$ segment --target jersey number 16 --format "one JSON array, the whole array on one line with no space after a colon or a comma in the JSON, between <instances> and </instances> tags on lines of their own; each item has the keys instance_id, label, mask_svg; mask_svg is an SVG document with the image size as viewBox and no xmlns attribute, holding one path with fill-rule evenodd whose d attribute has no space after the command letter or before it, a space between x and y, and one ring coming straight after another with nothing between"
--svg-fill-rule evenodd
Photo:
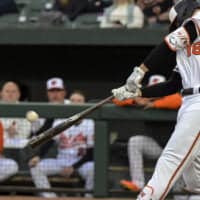
<instances>
[{"instance_id":1,"label":"jersey number 16","mask_svg":"<svg viewBox=\"0 0 200 200\"><path fill-rule=\"evenodd\" d=\"M189 58L191 55L191 54L196 55L200 55L200 42L196 42L198 43L195 43L187 47L187 54Z\"/></svg>"}]
</instances>

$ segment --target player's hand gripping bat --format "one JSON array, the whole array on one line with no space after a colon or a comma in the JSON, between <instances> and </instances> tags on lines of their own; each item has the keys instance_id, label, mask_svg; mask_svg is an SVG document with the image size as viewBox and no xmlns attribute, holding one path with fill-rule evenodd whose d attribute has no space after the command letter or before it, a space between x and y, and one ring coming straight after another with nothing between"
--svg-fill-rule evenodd
<instances>
[{"instance_id":1,"label":"player's hand gripping bat","mask_svg":"<svg viewBox=\"0 0 200 200\"><path fill-rule=\"evenodd\" d=\"M32 138L29 142L27 146L33 148L35 148L41 144L45 143L46 142L52 138L68 128L69 128L88 115L99 108L103 105L108 102L115 97L112 95L102 100L96 104L83 111L72 116L67 119L63 122L54 127L49 129L45 131L39 135Z\"/></svg>"}]
</instances>

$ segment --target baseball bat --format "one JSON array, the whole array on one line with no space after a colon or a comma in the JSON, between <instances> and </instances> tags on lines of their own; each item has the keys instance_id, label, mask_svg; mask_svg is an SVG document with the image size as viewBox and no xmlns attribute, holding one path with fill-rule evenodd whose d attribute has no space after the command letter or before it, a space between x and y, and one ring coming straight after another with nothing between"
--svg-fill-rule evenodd
<instances>
[{"instance_id":1,"label":"baseball bat","mask_svg":"<svg viewBox=\"0 0 200 200\"><path fill-rule=\"evenodd\" d=\"M96 104L90 107L85 110L70 117L63 122L54 127L51 128L36 136L31 139L27 145L28 147L35 148L42 144L46 142L63 131L69 128L80 120L87 116L89 114L96 110L106 103L113 99L115 97L112 95L102 100Z\"/></svg>"}]
</instances>

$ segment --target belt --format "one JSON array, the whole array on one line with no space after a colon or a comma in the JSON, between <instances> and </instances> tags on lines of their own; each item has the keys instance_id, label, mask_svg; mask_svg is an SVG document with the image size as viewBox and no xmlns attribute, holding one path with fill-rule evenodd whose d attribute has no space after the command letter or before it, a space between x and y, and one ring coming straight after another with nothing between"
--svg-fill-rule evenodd
<instances>
[{"instance_id":1,"label":"belt","mask_svg":"<svg viewBox=\"0 0 200 200\"><path fill-rule=\"evenodd\" d=\"M199 94L200 92L200 87L195 87L197 88L192 88L182 89L181 91L181 95L184 96L196 94Z\"/></svg>"}]
</instances>

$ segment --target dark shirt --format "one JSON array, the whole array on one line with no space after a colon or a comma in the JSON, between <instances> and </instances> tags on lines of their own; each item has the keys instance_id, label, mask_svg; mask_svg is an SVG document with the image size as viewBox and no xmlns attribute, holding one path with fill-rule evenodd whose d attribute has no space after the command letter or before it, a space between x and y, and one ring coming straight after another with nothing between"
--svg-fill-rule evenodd
<instances>
[{"instance_id":1,"label":"dark shirt","mask_svg":"<svg viewBox=\"0 0 200 200\"><path fill-rule=\"evenodd\" d=\"M109 2L105 2L101 0L90 0L92 1L86 0L69 0L67 4L66 5L62 5L59 0L56 0L55 2L54 9L62 12L68 16L68 17L71 21L75 20L78 16L84 13L92 13L103 12L103 9L111 4Z\"/></svg>"},{"instance_id":2,"label":"dark shirt","mask_svg":"<svg viewBox=\"0 0 200 200\"><path fill-rule=\"evenodd\" d=\"M150 17L157 16L157 15L154 11L155 6L156 7L159 7L160 9L160 13L158 15L159 15L166 12L167 11L172 7L173 3L173 1L171 0L164 0L163 2L155 4L151 6L144 8L143 11L145 15L147 18Z\"/></svg>"},{"instance_id":3,"label":"dark shirt","mask_svg":"<svg viewBox=\"0 0 200 200\"><path fill-rule=\"evenodd\" d=\"M0 15L6 14L9 13L17 13L18 9L17 10L17 6L14 0L0 0Z\"/></svg>"},{"instance_id":4,"label":"dark shirt","mask_svg":"<svg viewBox=\"0 0 200 200\"><path fill-rule=\"evenodd\" d=\"M54 145L55 141L52 139L50 140L44 144L40 146L37 150L36 154L41 158L45 157L45 154L46 156L51 146L52 147ZM46 119L42 127L35 133L33 134L32 132L31 137L33 136L36 136L40 134L48 129L52 127L54 120L55 119L48 118L50 119Z\"/></svg>"}]
</instances>

